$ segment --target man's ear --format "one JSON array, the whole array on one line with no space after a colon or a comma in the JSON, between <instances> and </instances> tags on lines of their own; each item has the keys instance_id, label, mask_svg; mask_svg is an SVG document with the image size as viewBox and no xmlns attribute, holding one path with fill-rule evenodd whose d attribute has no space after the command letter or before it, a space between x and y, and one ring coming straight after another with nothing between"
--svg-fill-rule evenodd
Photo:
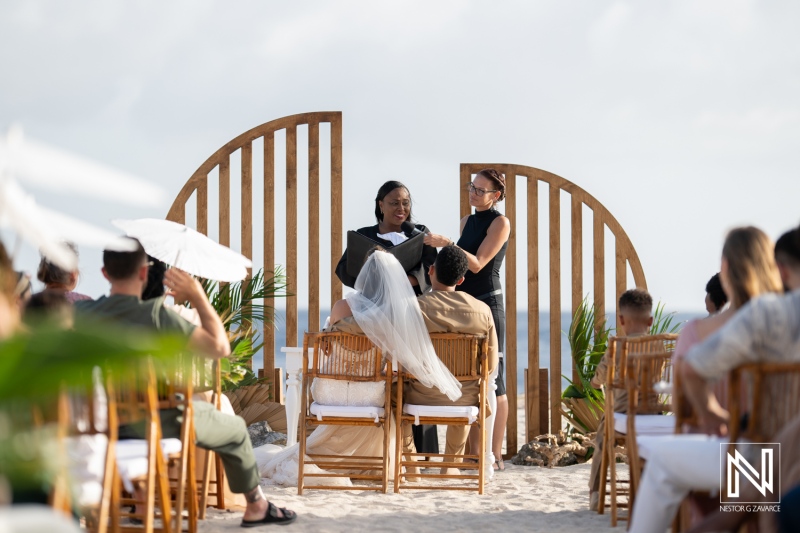
<instances>
[{"instance_id":1,"label":"man's ear","mask_svg":"<svg viewBox=\"0 0 800 533\"><path fill-rule=\"evenodd\" d=\"M111 277L108 274L105 268L106 267L101 267L101 271L105 279L110 282L112 281Z\"/></svg>"},{"instance_id":2,"label":"man's ear","mask_svg":"<svg viewBox=\"0 0 800 533\"><path fill-rule=\"evenodd\" d=\"M790 272L788 267L780 262L776 262L777 268L778 268L780 277L783 284L786 285L786 284L790 277Z\"/></svg>"},{"instance_id":3,"label":"man's ear","mask_svg":"<svg viewBox=\"0 0 800 533\"><path fill-rule=\"evenodd\" d=\"M624 315L622 314L618 314L618 323L620 326L624 328L625 326L625 322Z\"/></svg>"},{"instance_id":4,"label":"man's ear","mask_svg":"<svg viewBox=\"0 0 800 533\"><path fill-rule=\"evenodd\" d=\"M148 265L143 265L143 266L139 268L138 275L138 280L146 282L148 278Z\"/></svg>"},{"instance_id":5,"label":"man's ear","mask_svg":"<svg viewBox=\"0 0 800 533\"><path fill-rule=\"evenodd\" d=\"M433 264L429 266L428 273L429 277L433 277L435 272L435 268Z\"/></svg>"},{"instance_id":6,"label":"man's ear","mask_svg":"<svg viewBox=\"0 0 800 533\"><path fill-rule=\"evenodd\" d=\"M653 316L649 316L647 324L648 328L653 326L654 318Z\"/></svg>"},{"instance_id":7,"label":"man's ear","mask_svg":"<svg viewBox=\"0 0 800 533\"><path fill-rule=\"evenodd\" d=\"M464 282L465 278L465 277L462 276L456 283L455 285L457 286L462 284Z\"/></svg>"}]
</instances>

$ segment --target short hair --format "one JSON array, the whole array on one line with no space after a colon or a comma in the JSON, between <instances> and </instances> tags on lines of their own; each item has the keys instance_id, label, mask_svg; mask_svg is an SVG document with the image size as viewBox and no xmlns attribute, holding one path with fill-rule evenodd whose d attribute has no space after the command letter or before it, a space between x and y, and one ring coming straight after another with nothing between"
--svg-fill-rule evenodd
<instances>
[{"instance_id":1,"label":"short hair","mask_svg":"<svg viewBox=\"0 0 800 533\"><path fill-rule=\"evenodd\" d=\"M107 275L111 278L117 280L124 280L133 277L141 266L145 264L147 256L141 244L137 239L130 237L124 237L136 243L136 250L132 251L122 251L104 250L103 255L103 264Z\"/></svg>"},{"instance_id":2,"label":"short hair","mask_svg":"<svg viewBox=\"0 0 800 533\"><path fill-rule=\"evenodd\" d=\"M622 311L624 309L639 313L645 313L650 314L652 311L653 301L651 296L646 290L638 288L625 291L620 297L619 302L619 310Z\"/></svg>"},{"instance_id":3,"label":"short hair","mask_svg":"<svg viewBox=\"0 0 800 533\"><path fill-rule=\"evenodd\" d=\"M31 325L38 321L47 320L62 320L71 316L72 312L72 305L67 298L65 292L61 290L54 290L46 289L46 290L33 294L25 305L23 319L26 324Z\"/></svg>"},{"instance_id":4,"label":"short hair","mask_svg":"<svg viewBox=\"0 0 800 533\"><path fill-rule=\"evenodd\" d=\"M151 264L148 270L148 276L147 283L141 295L142 300L147 300L163 296L165 293L164 282L164 275L167 269L165 263L148 254L147 257Z\"/></svg>"},{"instance_id":5,"label":"short hair","mask_svg":"<svg viewBox=\"0 0 800 533\"><path fill-rule=\"evenodd\" d=\"M779 238L775 244L775 248L774 252L776 261L792 268L800 267L800 228L795 228L785 233Z\"/></svg>"},{"instance_id":6,"label":"short hair","mask_svg":"<svg viewBox=\"0 0 800 533\"><path fill-rule=\"evenodd\" d=\"M46 285L53 284L66 284L70 282L73 272L56 265L44 256L42 256L40 262L37 272L37 279ZM78 252L77 247L71 243L67 242L63 244L72 251L78 257Z\"/></svg>"},{"instance_id":7,"label":"short hair","mask_svg":"<svg viewBox=\"0 0 800 533\"><path fill-rule=\"evenodd\" d=\"M454 245L449 245L442 248L439 252L435 261L434 266L437 280L441 283L449 287L456 285L460 279L464 277L468 269L468 264L466 254L458 247Z\"/></svg>"},{"instance_id":8,"label":"short hair","mask_svg":"<svg viewBox=\"0 0 800 533\"><path fill-rule=\"evenodd\" d=\"M720 273L715 273L707 283L705 288L706 292L717 310L718 310L728 302L728 298L722 287L720 276Z\"/></svg>"}]
</instances>

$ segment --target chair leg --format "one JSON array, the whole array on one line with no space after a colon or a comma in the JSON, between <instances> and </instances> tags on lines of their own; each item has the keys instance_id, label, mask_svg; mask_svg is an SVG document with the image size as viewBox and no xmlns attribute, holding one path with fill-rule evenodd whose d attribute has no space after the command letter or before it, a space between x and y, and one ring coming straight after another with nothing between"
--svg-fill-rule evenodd
<instances>
[{"instance_id":1,"label":"chair leg","mask_svg":"<svg viewBox=\"0 0 800 533\"><path fill-rule=\"evenodd\" d=\"M300 433L299 438L298 467L298 495L303 495L304 473L304 466L306 447L306 432L305 413L302 413L302 422L299 433Z\"/></svg>"},{"instance_id":2,"label":"chair leg","mask_svg":"<svg viewBox=\"0 0 800 533\"><path fill-rule=\"evenodd\" d=\"M598 476L600 481L598 499L598 507L597 511L600 515L604 514L605 508L606 487L608 480L608 473L609 469L606 444L604 439L603 444L603 448L599 458L601 462L600 471ZM598 458L595 456L593 460Z\"/></svg>"},{"instance_id":3,"label":"chair leg","mask_svg":"<svg viewBox=\"0 0 800 533\"><path fill-rule=\"evenodd\" d=\"M187 467L188 473L188 479L186 482L186 496L188 500L187 504L188 514L188 533L196 533L197 529L198 511L198 504L197 493L195 489L197 485L196 472L196 447L193 443L190 447Z\"/></svg>"},{"instance_id":4,"label":"chair leg","mask_svg":"<svg viewBox=\"0 0 800 533\"><path fill-rule=\"evenodd\" d=\"M200 488L199 507L199 513L198 517L200 520L204 520L206 516L206 512L208 504L211 471L214 452L208 450L204 450L204 458L203 477L202 484Z\"/></svg>"},{"instance_id":5,"label":"chair leg","mask_svg":"<svg viewBox=\"0 0 800 533\"><path fill-rule=\"evenodd\" d=\"M225 485L226 487L225 473L221 457L217 454L214 454L214 462L216 470L216 508L222 510L226 510L225 495Z\"/></svg>"},{"instance_id":6,"label":"chair leg","mask_svg":"<svg viewBox=\"0 0 800 533\"><path fill-rule=\"evenodd\" d=\"M607 456L608 465L609 469L610 485L611 526L616 528L618 515L617 502L617 476L616 469L615 446L615 439L612 438L611 443L606 442L606 447L605 452Z\"/></svg>"},{"instance_id":7,"label":"chair leg","mask_svg":"<svg viewBox=\"0 0 800 533\"><path fill-rule=\"evenodd\" d=\"M384 431L383 456L382 487L382 492L386 495L388 488L389 464L389 459L390 455L389 451L390 445L390 434L392 423L391 414L388 412L383 421Z\"/></svg>"}]
</instances>

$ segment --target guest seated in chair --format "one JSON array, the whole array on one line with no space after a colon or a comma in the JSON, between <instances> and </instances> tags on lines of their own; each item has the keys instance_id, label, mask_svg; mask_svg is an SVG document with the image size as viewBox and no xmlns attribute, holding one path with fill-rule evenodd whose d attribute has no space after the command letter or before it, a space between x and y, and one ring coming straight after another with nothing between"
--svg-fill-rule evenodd
<instances>
[{"instance_id":1,"label":"guest seated in chair","mask_svg":"<svg viewBox=\"0 0 800 533\"><path fill-rule=\"evenodd\" d=\"M781 269L784 282L791 291L787 295L766 294L750 301L726 324L700 344L693 347L675 370L680 373L685 393L704 430L711 436L703 440L691 435L676 435L650 442L651 449L634 505L630 532L663 532L668 528L682 499L693 490L714 491L719 489L720 444L728 441L713 435L727 435L729 413L720 406L710 389L710 384L742 364L753 362L795 362L800 360L800 261ZM793 250L800 250L800 232L794 230L788 240ZM724 285L729 269L729 262L723 257L721 272ZM763 394L770 394L769 387L763 387Z\"/></svg>"},{"instance_id":2,"label":"guest seated in chair","mask_svg":"<svg viewBox=\"0 0 800 533\"><path fill-rule=\"evenodd\" d=\"M652 297L645 289L629 289L621 295L618 304L618 315L617 330L620 336L637 337L648 333L653 323L652 308ZM589 480L590 490L590 510L597 510L599 500L600 472L604 431L605 416L601 416L597 432ZM599 363L591 383L594 388L601 388L607 380L609 360L608 352L606 352ZM625 390L618 389L613 392L616 412L627 412L628 396Z\"/></svg>"},{"instance_id":3,"label":"guest seated in chair","mask_svg":"<svg viewBox=\"0 0 800 533\"><path fill-rule=\"evenodd\" d=\"M110 294L93 301L80 301L75 304L76 320L103 320L145 330L171 332L186 337L187 348L208 357L217 359L230 355L230 347L226 331L198 281L180 270L170 268L164 278L170 294L179 302L188 301L199 314L201 325L197 327L165 307L159 299L142 301L141 296L148 279L148 261L144 250L136 239L137 250L131 252L104 251L102 272L110 284ZM271 523L286 524L296 520L296 513L276 506L267 500L261 489L259 476L251 442L243 419L226 415L216 410L213 405L197 402L194 411L195 438L198 446L218 453L222 460L230 488L233 492L245 494L247 502L241 527L252 527ZM180 429L179 412L175 409L161 410L161 422L164 438L177 437ZM141 438L140 428L121 426L120 438Z\"/></svg>"}]
</instances>

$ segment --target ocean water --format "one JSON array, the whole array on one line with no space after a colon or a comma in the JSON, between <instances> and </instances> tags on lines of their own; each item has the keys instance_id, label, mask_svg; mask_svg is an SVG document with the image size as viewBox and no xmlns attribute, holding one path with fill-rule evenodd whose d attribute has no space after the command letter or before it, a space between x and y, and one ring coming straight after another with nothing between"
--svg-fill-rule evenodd
<instances>
[{"instance_id":1,"label":"ocean water","mask_svg":"<svg viewBox=\"0 0 800 533\"><path fill-rule=\"evenodd\" d=\"M517 365L518 369L517 384L518 393L523 391L524 369L528 368L528 314L520 311L517 315ZM552 332L550 330L550 315L547 311L539 314L539 362L540 368L550 368L550 345ZM561 328L557 333L561 338L561 366L563 375L571 376L571 368L572 362L568 340L565 332L569 329L572 316L568 313L562 313L561 318ZM285 368L285 355L279 351L286 344L285 317L280 310L277 317L275 360L275 367ZM298 320L299 325L298 346L302 344L302 333L308 322L308 311L300 310ZM682 324L691 319L704 316L702 313L675 313L675 319ZM253 362L254 368L263 368L263 354L257 354ZM608 324L614 326L616 318L612 315L608 315ZM324 323L325 318L329 313L325 310L322 314L320 323ZM562 379L562 389L568 385L567 379Z\"/></svg>"}]
</instances>

